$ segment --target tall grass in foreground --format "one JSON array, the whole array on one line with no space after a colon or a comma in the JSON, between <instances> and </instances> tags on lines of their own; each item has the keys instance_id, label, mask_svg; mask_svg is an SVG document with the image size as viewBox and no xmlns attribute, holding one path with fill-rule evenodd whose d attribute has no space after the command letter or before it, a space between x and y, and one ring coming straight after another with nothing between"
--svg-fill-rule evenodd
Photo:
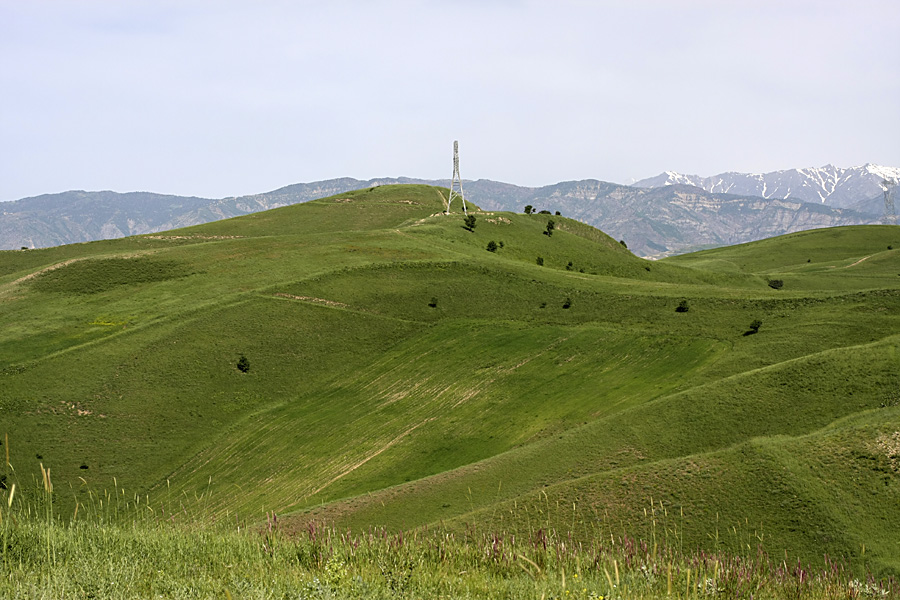
<instances>
[{"instance_id":1,"label":"tall grass in foreground","mask_svg":"<svg viewBox=\"0 0 900 600\"><path fill-rule=\"evenodd\" d=\"M0 597L7 598L580 598L628 599L633 598L898 598L900 590L895 580L854 579L848 566L824 557L824 566L815 569L769 555L760 547L743 555L681 551L677 547L613 536L581 543L555 530L539 528L523 536L494 532L427 530L395 534L375 528L361 535L313 524L300 531L286 532L273 512L264 525L248 529L235 523L213 523L194 520L181 498L176 512L151 507L147 498L123 500L124 491L89 493L87 502L78 504L71 518L52 513L54 494L49 471L43 471L43 483L28 494L19 494L11 489L0 491L0 537L1 543Z\"/></svg>"}]
</instances>

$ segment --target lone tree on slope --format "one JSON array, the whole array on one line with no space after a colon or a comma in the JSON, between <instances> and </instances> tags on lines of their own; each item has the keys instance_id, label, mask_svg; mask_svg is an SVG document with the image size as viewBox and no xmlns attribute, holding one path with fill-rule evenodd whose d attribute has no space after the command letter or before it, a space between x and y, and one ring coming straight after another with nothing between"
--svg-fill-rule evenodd
<instances>
[{"instance_id":1,"label":"lone tree on slope","mask_svg":"<svg viewBox=\"0 0 900 600\"><path fill-rule=\"evenodd\" d=\"M553 232L555 228L555 223L552 219L547 222L545 234L548 236L552 236Z\"/></svg>"}]
</instances>

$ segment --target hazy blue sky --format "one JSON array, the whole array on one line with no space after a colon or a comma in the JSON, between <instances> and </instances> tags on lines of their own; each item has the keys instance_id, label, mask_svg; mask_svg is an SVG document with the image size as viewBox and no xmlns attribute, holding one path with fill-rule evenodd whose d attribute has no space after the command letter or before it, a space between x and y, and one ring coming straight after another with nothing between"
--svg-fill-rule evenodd
<instances>
[{"instance_id":1,"label":"hazy blue sky","mask_svg":"<svg viewBox=\"0 0 900 600\"><path fill-rule=\"evenodd\" d=\"M424 0L398 1L0 0L0 201L71 189L157 192L217 197L266 191L292 183L345 176L449 178L453 139L460 141L462 176L538 186L565 180L592 178L623 183L669 170L708 175L730 170L758 172L830 163L846 167L872 162L900 167L900 4L897 0L607 1Z\"/></svg>"}]
</instances>

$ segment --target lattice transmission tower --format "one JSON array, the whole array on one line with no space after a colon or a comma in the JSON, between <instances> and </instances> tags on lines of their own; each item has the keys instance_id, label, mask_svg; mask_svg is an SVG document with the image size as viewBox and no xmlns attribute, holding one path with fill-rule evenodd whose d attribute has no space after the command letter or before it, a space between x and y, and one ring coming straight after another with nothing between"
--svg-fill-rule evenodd
<instances>
[{"instance_id":1,"label":"lattice transmission tower","mask_svg":"<svg viewBox=\"0 0 900 600\"><path fill-rule=\"evenodd\" d=\"M464 197L462 186L462 182L459 171L458 141L454 141L453 146L453 174L451 180L449 196L447 202L446 213L449 214L452 201L454 198L458 197L462 203L464 214L467 215L466 204ZM456 191L457 187L459 191Z\"/></svg>"},{"instance_id":2,"label":"lattice transmission tower","mask_svg":"<svg viewBox=\"0 0 900 600\"><path fill-rule=\"evenodd\" d=\"M894 193L898 182L893 178L887 178L882 181L882 186L884 194L884 200L885 210L883 220L885 224L897 225L897 217L894 200Z\"/></svg>"}]
</instances>

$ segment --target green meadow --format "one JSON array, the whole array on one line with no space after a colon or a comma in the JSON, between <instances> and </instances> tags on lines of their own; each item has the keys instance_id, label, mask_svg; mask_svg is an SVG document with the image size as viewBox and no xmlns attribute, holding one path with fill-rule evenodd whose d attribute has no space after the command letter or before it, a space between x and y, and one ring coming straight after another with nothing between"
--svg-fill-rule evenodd
<instances>
[{"instance_id":1,"label":"green meadow","mask_svg":"<svg viewBox=\"0 0 900 600\"><path fill-rule=\"evenodd\" d=\"M9 597L115 597L116 588L132 596L253 597L690 597L726 591L737 597L849 597L897 593L890 582L900 567L900 226L861 226L812 231L655 261L642 260L601 232L564 216L483 212L469 204L476 226L467 229L461 213L442 214L445 189L389 185L171 232L38 250L0 252L0 475L3 593ZM140 557L182 556L169 568L151 568ZM80 574L95 551L104 573ZM117 556L133 556L132 567L116 566Z\"/></svg>"}]
</instances>

